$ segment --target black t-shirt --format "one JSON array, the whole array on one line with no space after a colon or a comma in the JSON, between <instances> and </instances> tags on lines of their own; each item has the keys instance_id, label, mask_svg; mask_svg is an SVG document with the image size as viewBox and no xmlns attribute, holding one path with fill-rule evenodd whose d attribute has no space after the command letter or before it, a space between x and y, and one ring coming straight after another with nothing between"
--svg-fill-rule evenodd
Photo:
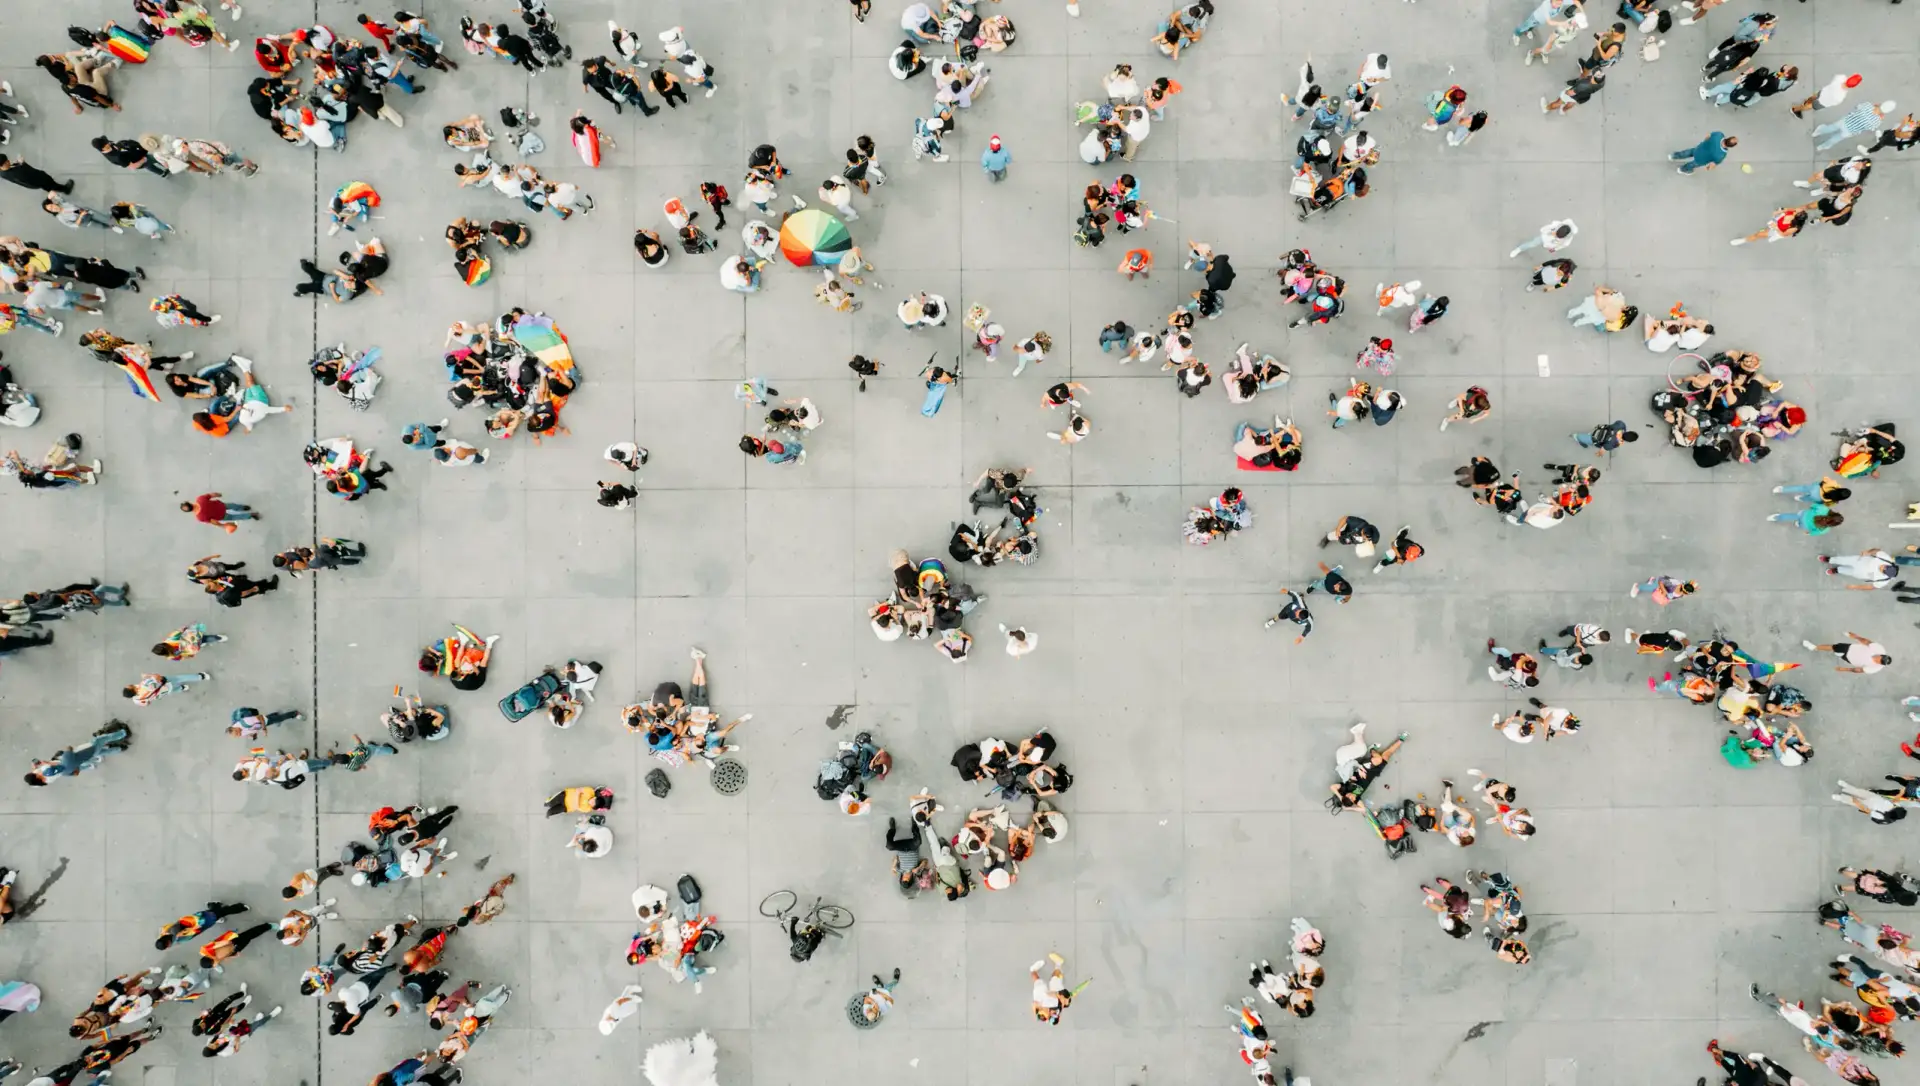
<instances>
[{"instance_id":1,"label":"black t-shirt","mask_svg":"<svg viewBox=\"0 0 1920 1086\"><path fill-rule=\"evenodd\" d=\"M254 80L248 87L247 98L251 107L259 118L268 119L273 115L274 107L273 87L277 81L263 77Z\"/></svg>"},{"instance_id":2,"label":"black t-shirt","mask_svg":"<svg viewBox=\"0 0 1920 1086\"><path fill-rule=\"evenodd\" d=\"M1051 386L1046 393L1047 400L1055 406L1064 405L1071 399L1071 393L1068 384L1063 382Z\"/></svg>"},{"instance_id":3,"label":"black t-shirt","mask_svg":"<svg viewBox=\"0 0 1920 1086\"><path fill-rule=\"evenodd\" d=\"M131 167L143 161L147 156L147 151L135 140L120 140L111 142L107 147L101 149L101 154L109 161L118 166Z\"/></svg>"},{"instance_id":4,"label":"black t-shirt","mask_svg":"<svg viewBox=\"0 0 1920 1086\"><path fill-rule=\"evenodd\" d=\"M1363 541L1376 543L1380 537L1379 529L1370 523L1359 517L1349 516L1340 530L1339 541L1346 544L1356 544Z\"/></svg>"},{"instance_id":5,"label":"black t-shirt","mask_svg":"<svg viewBox=\"0 0 1920 1086\"><path fill-rule=\"evenodd\" d=\"M390 260L386 255L379 253L369 253L362 256L348 268L361 280L370 280L383 274L390 268Z\"/></svg>"}]
</instances>

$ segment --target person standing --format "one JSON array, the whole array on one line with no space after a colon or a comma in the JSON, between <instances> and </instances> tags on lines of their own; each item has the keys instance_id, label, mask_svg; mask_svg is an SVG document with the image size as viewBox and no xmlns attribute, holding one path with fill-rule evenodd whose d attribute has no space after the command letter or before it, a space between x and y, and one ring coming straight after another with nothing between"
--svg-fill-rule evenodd
<instances>
[{"instance_id":1,"label":"person standing","mask_svg":"<svg viewBox=\"0 0 1920 1086\"><path fill-rule=\"evenodd\" d=\"M1728 150L1738 145L1737 137L1727 136L1722 132L1714 131L1693 147L1674 152L1669 155L1669 161L1684 163L1675 172L1687 176L1699 169L1713 169L1726 160Z\"/></svg>"},{"instance_id":2,"label":"person standing","mask_svg":"<svg viewBox=\"0 0 1920 1086\"><path fill-rule=\"evenodd\" d=\"M1038 639L1036 635L1022 627L1009 627L1002 623L999 628L1006 637L1006 651L1009 656L1017 658L1031 652L1037 647Z\"/></svg>"},{"instance_id":3,"label":"person standing","mask_svg":"<svg viewBox=\"0 0 1920 1086\"><path fill-rule=\"evenodd\" d=\"M1790 108L1794 116L1802 117L1806 112L1824 110L1840 105L1846 97L1849 90L1858 86L1863 81L1860 74L1837 74L1816 92Z\"/></svg>"},{"instance_id":4,"label":"person standing","mask_svg":"<svg viewBox=\"0 0 1920 1086\"><path fill-rule=\"evenodd\" d=\"M1011 155L1003 146L1001 138L997 135L992 135L981 157L981 166L990 181L997 183L1005 180L1008 165L1011 161Z\"/></svg>"}]
</instances>

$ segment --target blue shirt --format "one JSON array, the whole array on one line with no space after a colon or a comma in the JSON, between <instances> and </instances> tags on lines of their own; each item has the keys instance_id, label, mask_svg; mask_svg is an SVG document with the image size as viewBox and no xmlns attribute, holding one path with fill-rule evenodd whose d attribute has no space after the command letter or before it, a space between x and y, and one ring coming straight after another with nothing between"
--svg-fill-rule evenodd
<instances>
[{"instance_id":1,"label":"blue shirt","mask_svg":"<svg viewBox=\"0 0 1920 1086\"><path fill-rule=\"evenodd\" d=\"M1724 133L1715 130L1690 152L1695 166L1717 165L1725 161L1728 156L1727 150L1723 145Z\"/></svg>"},{"instance_id":2,"label":"blue shirt","mask_svg":"<svg viewBox=\"0 0 1920 1086\"><path fill-rule=\"evenodd\" d=\"M981 165L983 170L997 172L1005 170L1011 160L1011 154L1004 147L997 151L989 148L983 151L981 158Z\"/></svg>"}]
</instances>

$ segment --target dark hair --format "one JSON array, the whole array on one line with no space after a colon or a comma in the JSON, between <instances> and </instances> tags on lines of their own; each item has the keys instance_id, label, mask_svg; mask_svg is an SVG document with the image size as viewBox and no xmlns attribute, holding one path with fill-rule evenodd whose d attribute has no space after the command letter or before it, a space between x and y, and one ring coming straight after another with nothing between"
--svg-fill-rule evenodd
<instances>
[{"instance_id":1,"label":"dark hair","mask_svg":"<svg viewBox=\"0 0 1920 1086\"><path fill-rule=\"evenodd\" d=\"M1639 440L1639 435L1636 431L1628 430L1621 434L1620 440L1624 443L1631 443Z\"/></svg>"},{"instance_id":2,"label":"dark hair","mask_svg":"<svg viewBox=\"0 0 1920 1086\"><path fill-rule=\"evenodd\" d=\"M760 441L748 435L743 435L738 445L741 451L749 455L760 455L764 450L764 446Z\"/></svg>"}]
</instances>

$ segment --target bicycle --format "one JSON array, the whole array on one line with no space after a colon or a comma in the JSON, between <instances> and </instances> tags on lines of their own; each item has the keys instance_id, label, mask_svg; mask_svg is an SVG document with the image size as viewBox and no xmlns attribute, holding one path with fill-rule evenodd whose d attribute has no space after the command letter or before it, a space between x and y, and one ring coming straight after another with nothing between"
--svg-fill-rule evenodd
<instances>
[{"instance_id":1,"label":"bicycle","mask_svg":"<svg viewBox=\"0 0 1920 1086\"><path fill-rule=\"evenodd\" d=\"M815 903L808 911L795 917L803 927L818 928L838 937L855 923L855 917L849 910L837 905L823 903L823 898L817 897ZM783 926L797 906L798 896L791 890L780 890L767 895L759 905L760 914L775 920ZM782 902L770 910L769 904L776 901Z\"/></svg>"}]
</instances>

